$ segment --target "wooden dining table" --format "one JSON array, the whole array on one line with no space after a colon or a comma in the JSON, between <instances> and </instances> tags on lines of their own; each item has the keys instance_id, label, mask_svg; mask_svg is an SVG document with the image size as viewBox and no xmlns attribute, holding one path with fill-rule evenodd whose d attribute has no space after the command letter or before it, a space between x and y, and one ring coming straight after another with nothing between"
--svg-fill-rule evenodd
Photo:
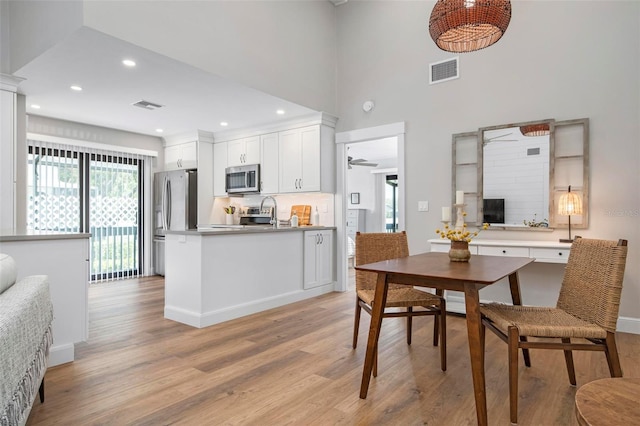
<instances>
[{"instance_id":1,"label":"wooden dining table","mask_svg":"<svg viewBox=\"0 0 640 426\"><path fill-rule=\"evenodd\" d=\"M382 322L382 316L386 300L389 283L400 284L444 290L464 292L468 340L478 424L483 426L487 424L486 388L484 366L484 350L481 340L481 320L479 294L481 288L495 283L503 278L508 277L513 304L521 304L518 270L533 262L534 258L473 255L468 262L451 262L447 253L430 252L411 256L355 266L355 269L377 273L377 279L368 340L360 391L360 398L366 399Z\"/></svg>"}]
</instances>

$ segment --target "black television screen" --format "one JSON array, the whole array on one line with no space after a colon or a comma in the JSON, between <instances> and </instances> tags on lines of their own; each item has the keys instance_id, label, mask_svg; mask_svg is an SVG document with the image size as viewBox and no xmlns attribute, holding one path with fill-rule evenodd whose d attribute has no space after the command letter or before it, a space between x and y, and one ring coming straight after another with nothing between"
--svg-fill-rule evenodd
<instances>
[{"instance_id":1,"label":"black television screen","mask_svg":"<svg viewBox=\"0 0 640 426\"><path fill-rule=\"evenodd\" d=\"M504 199L483 199L483 215L485 223L504 223L505 218L504 211Z\"/></svg>"}]
</instances>

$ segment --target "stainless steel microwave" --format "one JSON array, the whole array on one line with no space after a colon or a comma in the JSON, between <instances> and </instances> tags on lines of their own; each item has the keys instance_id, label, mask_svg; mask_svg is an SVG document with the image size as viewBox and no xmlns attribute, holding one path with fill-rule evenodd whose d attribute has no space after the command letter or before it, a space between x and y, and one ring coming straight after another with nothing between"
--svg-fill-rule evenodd
<instances>
[{"instance_id":1,"label":"stainless steel microwave","mask_svg":"<svg viewBox=\"0 0 640 426\"><path fill-rule=\"evenodd\" d=\"M225 182L226 192L229 194L241 194L260 193L260 164L253 164L251 165L245 165L226 168L226 177Z\"/></svg>"}]
</instances>

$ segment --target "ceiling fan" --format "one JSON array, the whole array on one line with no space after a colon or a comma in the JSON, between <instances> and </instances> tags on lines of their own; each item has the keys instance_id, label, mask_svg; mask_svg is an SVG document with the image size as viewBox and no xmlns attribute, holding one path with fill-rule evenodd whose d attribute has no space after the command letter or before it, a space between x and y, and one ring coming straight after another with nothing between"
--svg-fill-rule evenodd
<instances>
[{"instance_id":1,"label":"ceiling fan","mask_svg":"<svg viewBox=\"0 0 640 426\"><path fill-rule=\"evenodd\" d=\"M375 167L379 165L376 163L369 162L365 159L362 158L354 159L350 156L348 156L348 169L352 169L352 166L360 166Z\"/></svg>"},{"instance_id":2,"label":"ceiling fan","mask_svg":"<svg viewBox=\"0 0 640 426\"><path fill-rule=\"evenodd\" d=\"M508 133L500 135L499 135L488 138L484 138L483 141L483 145L485 145L491 142L517 142L517 139L503 139L503 138L511 135L514 133Z\"/></svg>"}]
</instances>

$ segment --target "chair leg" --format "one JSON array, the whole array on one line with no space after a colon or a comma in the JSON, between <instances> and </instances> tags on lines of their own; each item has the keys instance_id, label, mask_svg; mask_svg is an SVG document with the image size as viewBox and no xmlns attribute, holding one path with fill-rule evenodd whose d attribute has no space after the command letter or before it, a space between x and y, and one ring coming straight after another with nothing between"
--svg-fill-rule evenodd
<instances>
[{"instance_id":1,"label":"chair leg","mask_svg":"<svg viewBox=\"0 0 640 426\"><path fill-rule=\"evenodd\" d=\"M43 403L44 403L44 378L43 376L39 389L39 394L40 402Z\"/></svg>"},{"instance_id":2,"label":"chair leg","mask_svg":"<svg viewBox=\"0 0 640 426\"><path fill-rule=\"evenodd\" d=\"M605 340L606 348L605 352L611 376L612 377L623 377L623 374L620 363L615 340L615 333L607 332L606 342Z\"/></svg>"},{"instance_id":3,"label":"chair leg","mask_svg":"<svg viewBox=\"0 0 640 426\"><path fill-rule=\"evenodd\" d=\"M360 300L357 296L356 299L355 315L354 324L353 337L353 341L352 345L353 349L356 349L357 345L360 318L362 309L360 305Z\"/></svg>"},{"instance_id":4,"label":"chair leg","mask_svg":"<svg viewBox=\"0 0 640 426\"><path fill-rule=\"evenodd\" d=\"M440 346L441 368L442 371L446 371L447 367L447 361L446 348L447 344L446 333L446 303L444 299L442 299L441 302L439 315L434 316L438 320L440 331L439 330L440 340Z\"/></svg>"},{"instance_id":5,"label":"chair leg","mask_svg":"<svg viewBox=\"0 0 640 426\"><path fill-rule=\"evenodd\" d=\"M374 355L373 375L373 377L377 377L378 373L378 348L377 346Z\"/></svg>"},{"instance_id":6,"label":"chair leg","mask_svg":"<svg viewBox=\"0 0 640 426\"><path fill-rule=\"evenodd\" d=\"M410 306L408 307L407 308L407 345L411 345L412 325L412 317L411 313L413 312L413 308Z\"/></svg>"},{"instance_id":7,"label":"chair leg","mask_svg":"<svg viewBox=\"0 0 640 426\"><path fill-rule=\"evenodd\" d=\"M509 327L508 330L509 374L509 384L510 406L510 420L512 424L517 424L518 393L518 345L519 339L517 327Z\"/></svg>"},{"instance_id":8,"label":"chair leg","mask_svg":"<svg viewBox=\"0 0 640 426\"><path fill-rule=\"evenodd\" d=\"M523 348L522 351L524 362L526 367L531 367L531 365L529 349ZM520 339L521 342L527 342L527 337L525 336L521 336Z\"/></svg>"},{"instance_id":9,"label":"chair leg","mask_svg":"<svg viewBox=\"0 0 640 426\"><path fill-rule=\"evenodd\" d=\"M563 350L569 378L571 385L576 386L576 381L574 364L571 350ZM562 343L569 344L571 343L570 338L561 338Z\"/></svg>"}]
</instances>

